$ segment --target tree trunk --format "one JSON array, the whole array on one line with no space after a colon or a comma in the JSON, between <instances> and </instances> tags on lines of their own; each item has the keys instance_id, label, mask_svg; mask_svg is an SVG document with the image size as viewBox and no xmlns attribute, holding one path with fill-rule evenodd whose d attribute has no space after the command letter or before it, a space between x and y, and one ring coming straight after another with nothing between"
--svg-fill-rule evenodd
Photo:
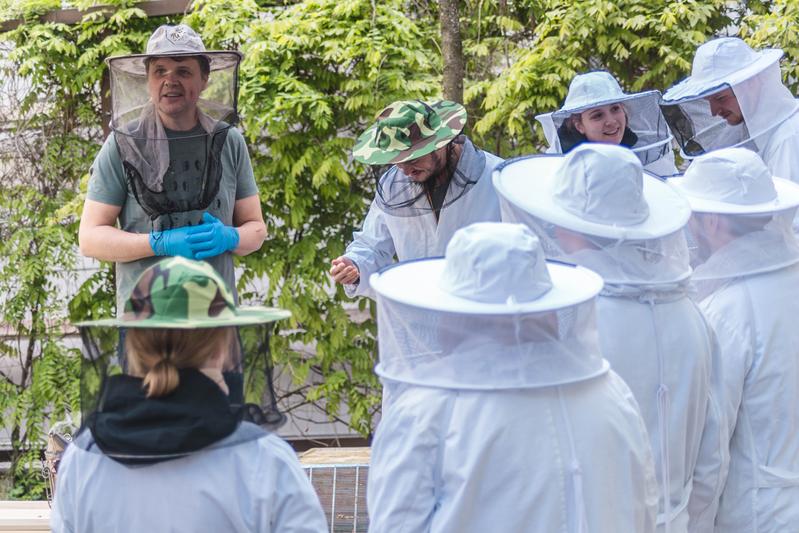
<instances>
[{"instance_id":1,"label":"tree trunk","mask_svg":"<svg viewBox=\"0 0 799 533\"><path fill-rule=\"evenodd\" d=\"M440 0L440 16L442 51L444 64L443 75L443 92L445 99L463 104L464 61L459 23L459 8L460 0Z\"/></svg>"}]
</instances>

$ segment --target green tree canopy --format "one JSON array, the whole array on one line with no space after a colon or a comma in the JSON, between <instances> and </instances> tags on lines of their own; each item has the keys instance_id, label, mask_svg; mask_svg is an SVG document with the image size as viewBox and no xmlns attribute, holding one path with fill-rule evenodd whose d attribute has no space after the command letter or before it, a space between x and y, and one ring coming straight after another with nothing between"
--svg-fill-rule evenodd
<instances>
[{"instance_id":1,"label":"green tree canopy","mask_svg":"<svg viewBox=\"0 0 799 533\"><path fill-rule=\"evenodd\" d=\"M25 370L21 380L0 374L0 423L12 430L17 495L40 496L42 485L33 480L32 460L37 457L48 416L55 419L77 402L76 352L62 341L67 318L107 315L113 310L113 266L105 264L73 295L56 294L53 282L75 263L77 223L83 201L88 169L99 148L108 116L102 100L107 89L105 57L141 51L155 26L185 20L200 32L209 48L241 49L240 112L254 165L269 235L261 250L239 261L244 268L240 290L257 276L268 279L267 293L241 295L290 309L294 318L273 341L273 355L301 384L310 379L314 386L297 388L304 401L316 402L366 436L372 434L380 387L372 369L376 361L374 310L368 299L349 302L328 277L329 259L339 256L361 222L374 190L374 178L366 167L353 161L350 152L356 138L384 106L397 99L438 97L442 78L438 4L430 0L196 0L187 16L148 18L135 0L103 0L109 9L90 11L96 0L73 0L70 5L87 12L77 24L42 22L40 15L63 5L60 0L0 0L0 22L16 19L20 22L1 36L5 84L18 83L20 98L6 111L0 139L0 253L0 318L16 335L0 340L0 357L17 359ZM460 20L466 70L465 95L471 118L467 131L483 146L505 157L539 150L544 142L533 116L559 107L573 75L591 69L609 69L627 90L664 89L688 73L696 47L710 37L737 31L755 46L781 46L786 50L785 79L794 86L799 78L799 39L793 29L799 21L799 8L790 0L748 2L739 9L722 0L462 0Z\"/></svg>"}]
</instances>

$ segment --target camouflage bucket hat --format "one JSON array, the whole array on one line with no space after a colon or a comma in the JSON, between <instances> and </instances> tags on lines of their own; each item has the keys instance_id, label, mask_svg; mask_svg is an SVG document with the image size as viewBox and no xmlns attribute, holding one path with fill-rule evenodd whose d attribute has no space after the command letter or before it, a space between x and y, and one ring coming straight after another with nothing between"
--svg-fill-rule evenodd
<instances>
[{"instance_id":1,"label":"camouflage bucket hat","mask_svg":"<svg viewBox=\"0 0 799 533\"><path fill-rule=\"evenodd\" d=\"M462 132L467 120L467 110L460 104L450 101L437 101L428 104L419 100L397 101L384 109L377 117L377 122L365 131L358 139L353 150L354 158L363 163L374 165L396 164L422 157L446 145Z\"/></svg>"},{"instance_id":2,"label":"camouflage bucket hat","mask_svg":"<svg viewBox=\"0 0 799 533\"><path fill-rule=\"evenodd\" d=\"M221 277L209 263L177 257L171 257L162 260L145 270L138 279L125 305L122 317L79 322L75 326L104 326L134 328L163 328L188 329L251 325L266 323L290 317L291 312L278 308L256 307L236 307L232 294Z\"/></svg>"}]
</instances>

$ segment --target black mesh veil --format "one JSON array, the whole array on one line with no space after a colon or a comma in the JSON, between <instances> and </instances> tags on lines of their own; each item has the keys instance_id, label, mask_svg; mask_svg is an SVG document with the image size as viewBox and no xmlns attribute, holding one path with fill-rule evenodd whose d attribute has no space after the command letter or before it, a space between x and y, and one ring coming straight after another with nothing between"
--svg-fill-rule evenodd
<instances>
[{"instance_id":1,"label":"black mesh veil","mask_svg":"<svg viewBox=\"0 0 799 533\"><path fill-rule=\"evenodd\" d=\"M713 115L710 105L704 97L674 104L661 104L662 111L682 151L683 157L692 158L724 147L742 146L757 151L745 122L735 126L730 126L722 117Z\"/></svg>"},{"instance_id":2,"label":"black mesh veil","mask_svg":"<svg viewBox=\"0 0 799 533\"><path fill-rule=\"evenodd\" d=\"M206 81L195 104L198 121L196 127L186 131L170 131L162 122L160 89L151 87L149 77L153 76L149 64L160 57L129 56L109 59L112 112L111 126L128 185L139 204L152 221L154 230L162 230L198 222L200 215L196 216L197 220L185 220L177 214L207 210L219 191L222 170L221 157L230 129L238 123L237 101L238 95L238 74L240 55L234 52L206 52L198 55L170 56L169 60L181 63L196 60ZM175 81L171 82L187 95L190 91Z\"/></svg>"},{"instance_id":3,"label":"black mesh veil","mask_svg":"<svg viewBox=\"0 0 799 533\"><path fill-rule=\"evenodd\" d=\"M470 191L477 182L485 163L485 153L476 149L464 135L459 135L446 146L446 151L439 162L444 180L438 180L433 176L422 182L415 181L407 175L396 165L388 167L373 166L372 170L376 181L376 190L375 203L383 211L394 216L407 217L421 216L433 212L438 213L454 204ZM478 168L481 172L473 172L473 168ZM459 159L456 154L457 150L461 151ZM463 169L470 169L468 175Z\"/></svg>"},{"instance_id":4,"label":"black mesh veil","mask_svg":"<svg viewBox=\"0 0 799 533\"><path fill-rule=\"evenodd\" d=\"M274 322L256 325L235 327L223 370L223 377L228 389L229 413L223 416L227 423L235 426L242 421L251 422L267 430L275 430L285 423L287 417L279 410L273 383L273 365L269 348L269 340L274 327ZM120 341L119 330L113 327L83 326L80 330L82 345L82 358L80 388L80 398L82 421L82 430L87 429L95 433L95 425L99 414L108 414L113 408L109 399L118 391L133 384L140 388L142 379L132 374L124 346L124 340ZM189 443L182 452L171 454L176 457L198 451ZM137 452L126 451L120 458L135 462ZM264 433L245 431L245 438L257 438ZM104 449L104 453L116 459L115 453ZM207 447L207 443L198 443L197 447ZM242 441L238 439L227 444L235 444ZM140 399L142 403L151 399ZM164 424L169 424L169 420L164 420Z\"/></svg>"}]
</instances>

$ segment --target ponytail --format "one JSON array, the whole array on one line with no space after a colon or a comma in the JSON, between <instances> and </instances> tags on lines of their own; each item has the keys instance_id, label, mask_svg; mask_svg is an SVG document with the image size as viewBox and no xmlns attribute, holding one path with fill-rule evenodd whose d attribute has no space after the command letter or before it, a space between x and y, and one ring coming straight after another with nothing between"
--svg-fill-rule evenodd
<instances>
[{"instance_id":1,"label":"ponytail","mask_svg":"<svg viewBox=\"0 0 799 533\"><path fill-rule=\"evenodd\" d=\"M209 359L225 352L229 358L232 354L230 352L234 337L232 327L192 329L187 330L175 329L144 329L134 328L128 329L125 342L131 374L143 378L143 386L149 399L168 395L176 389L180 382L178 369L187 368L202 368Z\"/></svg>"},{"instance_id":2,"label":"ponytail","mask_svg":"<svg viewBox=\"0 0 799 533\"><path fill-rule=\"evenodd\" d=\"M178 370L168 358L163 358L156 363L145 375L143 379L143 384L148 398L164 396L169 394L177 388L179 381L179 377Z\"/></svg>"}]
</instances>

